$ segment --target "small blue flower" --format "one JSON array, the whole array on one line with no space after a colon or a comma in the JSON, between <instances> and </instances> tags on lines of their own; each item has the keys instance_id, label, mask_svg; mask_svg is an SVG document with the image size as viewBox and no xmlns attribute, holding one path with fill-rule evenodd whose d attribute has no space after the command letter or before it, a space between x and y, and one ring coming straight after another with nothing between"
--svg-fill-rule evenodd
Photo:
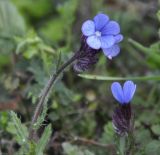
<instances>
[{"instance_id":1,"label":"small blue flower","mask_svg":"<svg viewBox=\"0 0 160 155\"><path fill-rule=\"evenodd\" d=\"M120 47L119 49L118 43L123 40L123 36L120 34L120 27L118 23L114 21L110 21L108 16L104 14L101 13L95 16L93 22L92 20L88 20L82 24L82 30L81 28L83 35L87 37L87 39L86 41L88 45L89 46L94 49L99 50L97 49L102 49L105 55L110 59L115 56L120 52Z\"/></svg>"},{"instance_id":2,"label":"small blue flower","mask_svg":"<svg viewBox=\"0 0 160 155\"><path fill-rule=\"evenodd\" d=\"M111 87L111 90L114 97L119 103L120 101L120 104L125 105L123 104L128 104L132 99L136 89L136 85L131 81L126 81L124 84L123 89L122 86L121 87L120 83L116 82L113 83Z\"/></svg>"}]
</instances>

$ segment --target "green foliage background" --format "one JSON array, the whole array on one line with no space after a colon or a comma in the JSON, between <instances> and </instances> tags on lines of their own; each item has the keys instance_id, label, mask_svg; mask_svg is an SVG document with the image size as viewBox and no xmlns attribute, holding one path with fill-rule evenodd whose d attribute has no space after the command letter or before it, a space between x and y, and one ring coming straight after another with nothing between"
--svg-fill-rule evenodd
<instances>
[{"instance_id":1,"label":"green foliage background","mask_svg":"<svg viewBox=\"0 0 160 155\"><path fill-rule=\"evenodd\" d=\"M48 101L48 107L43 114L47 113L46 117L41 119L39 123L43 124L38 133L41 138L36 146L32 145L36 152L26 152L29 154L36 154L41 155L46 145L45 154L66 155L110 155L114 154L114 150L107 145L114 144L115 136L112 126L111 119L113 110L117 105L111 94L110 87L113 77L136 77L137 91L132 103L135 115L135 134L137 151L136 155L160 155L160 82L160 48L159 33L160 12L158 12L159 2L151 0L135 0L131 1L127 0L37 0L0 0L0 111L0 151L4 154L22 154L21 150L19 146L24 144L27 139L28 134L27 129L29 125L37 99L42 89L48 80L51 73L56 70L59 58L61 64L67 60L80 46L81 30L82 23L87 19L91 18L99 12L109 14L110 18L119 22L121 26L121 31L124 36L124 40L121 45L121 54L111 61L101 54L98 64L94 68L83 74L96 75L101 75L104 79L92 80L86 76L80 77L73 71L72 67L65 72L63 76L59 78L54 88ZM94 145L81 139L93 140L102 145ZM13 109L17 114L10 112ZM107 77L111 77L109 82ZM43 129L45 131L42 135ZM152 78L146 79L151 76Z\"/></svg>"}]
</instances>

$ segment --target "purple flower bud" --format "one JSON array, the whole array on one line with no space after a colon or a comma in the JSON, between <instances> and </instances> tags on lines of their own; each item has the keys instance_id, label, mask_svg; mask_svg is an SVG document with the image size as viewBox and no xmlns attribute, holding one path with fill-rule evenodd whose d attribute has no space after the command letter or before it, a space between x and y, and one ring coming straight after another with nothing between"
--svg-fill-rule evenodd
<instances>
[{"instance_id":1,"label":"purple flower bud","mask_svg":"<svg viewBox=\"0 0 160 155\"><path fill-rule=\"evenodd\" d=\"M117 134L118 134L122 136L132 131L133 129L133 115L132 111L131 106L130 104L125 104L127 105L121 105L117 108L115 110L112 117L112 122L115 130Z\"/></svg>"},{"instance_id":2,"label":"purple flower bud","mask_svg":"<svg viewBox=\"0 0 160 155\"><path fill-rule=\"evenodd\" d=\"M77 72L82 72L87 70L95 64L96 64L98 60L98 56L99 50L92 49L91 46L90 48L86 42L86 37L84 36L82 36L81 41L81 46L80 50L77 54L77 59L74 64L74 70Z\"/></svg>"},{"instance_id":3,"label":"purple flower bud","mask_svg":"<svg viewBox=\"0 0 160 155\"><path fill-rule=\"evenodd\" d=\"M78 72L82 72L87 70L92 66L97 63L98 59L97 54L97 52L91 52L93 53L89 53L87 56L78 58L75 63L74 66L74 70Z\"/></svg>"}]
</instances>

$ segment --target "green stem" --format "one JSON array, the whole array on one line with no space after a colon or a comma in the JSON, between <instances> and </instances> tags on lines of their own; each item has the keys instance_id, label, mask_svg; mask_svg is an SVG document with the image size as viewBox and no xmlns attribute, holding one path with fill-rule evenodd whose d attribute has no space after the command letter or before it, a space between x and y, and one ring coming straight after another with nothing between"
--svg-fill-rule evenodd
<instances>
[{"instance_id":1,"label":"green stem","mask_svg":"<svg viewBox=\"0 0 160 155\"><path fill-rule=\"evenodd\" d=\"M135 143L134 137L133 133L129 133L128 140L128 146L129 144L128 148L127 153L126 155L134 155Z\"/></svg>"},{"instance_id":2,"label":"green stem","mask_svg":"<svg viewBox=\"0 0 160 155\"><path fill-rule=\"evenodd\" d=\"M127 155L125 154L126 146L126 136L123 136L119 138L119 149L120 155Z\"/></svg>"}]
</instances>

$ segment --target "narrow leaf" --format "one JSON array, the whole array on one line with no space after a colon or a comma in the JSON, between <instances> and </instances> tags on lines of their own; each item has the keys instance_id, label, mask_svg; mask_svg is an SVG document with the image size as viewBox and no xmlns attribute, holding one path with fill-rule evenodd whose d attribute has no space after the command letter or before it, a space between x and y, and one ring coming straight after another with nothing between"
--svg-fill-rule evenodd
<instances>
[{"instance_id":1,"label":"narrow leaf","mask_svg":"<svg viewBox=\"0 0 160 155\"><path fill-rule=\"evenodd\" d=\"M16 8L10 0L0 0L0 32L1 32L0 36L7 37L5 36L11 37L15 35L16 35L20 36L24 34L25 30L25 24L23 19L19 13L18 12Z\"/></svg>"},{"instance_id":2,"label":"narrow leaf","mask_svg":"<svg viewBox=\"0 0 160 155\"><path fill-rule=\"evenodd\" d=\"M155 81L159 81L160 79L160 75L154 76L142 76L132 77L134 76L130 77L117 77L103 76L97 75L83 74L78 74L78 76L79 76L86 79L96 80L109 81L119 81L128 80L143 81L151 80Z\"/></svg>"},{"instance_id":3,"label":"narrow leaf","mask_svg":"<svg viewBox=\"0 0 160 155\"><path fill-rule=\"evenodd\" d=\"M47 104L45 104L43 108L43 110L41 114L38 118L37 121L33 126L34 129L36 130L40 129L39 128L45 120L45 118L47 113L48 107L47 109Z\"/></svg>"},{"instance_id":4,"label":"narrow leaf","mask_svg":"<svg viewBox=\"0 0 160 155\"><path fill-rule=\"evenodd\" d=\"M43 153L47 144L47 142L48 142L52 132L51 127L51 125L48 125L45 129L43 134L38 143L36 147L36 155L43 155Z\"/></svg>"},{"instance_id":5,"label":"narrow leaf","mask_svg":"<svg viewBox=\"0 0 160 155\"><path fill-rule=\"evenodd\" d=\"M147 55L149 55L147 56L154 60L157 64L160 64L160 60L159 62L160 58L160 55L155 52L152 52L152 49L150 48L145 47L136 41L132 39L129 39L129 42L138 49L140 50Z\"/></svg>"},{"instance_id":6,"label":"narrow leaf","mask_svg":"<svg viewBox=\"0 0 160 155\"><path fill-rule=\"evenodd\" d=\"M16 133L14 133L17 138L18 142L21 144L23 144L27 141L28 133L27 127L23 124L22 124L20 119L18 118L16 113L12 111L10 112L12 123L13 123L13 127L12 130Z\"/></svg>"}]
</instances>

